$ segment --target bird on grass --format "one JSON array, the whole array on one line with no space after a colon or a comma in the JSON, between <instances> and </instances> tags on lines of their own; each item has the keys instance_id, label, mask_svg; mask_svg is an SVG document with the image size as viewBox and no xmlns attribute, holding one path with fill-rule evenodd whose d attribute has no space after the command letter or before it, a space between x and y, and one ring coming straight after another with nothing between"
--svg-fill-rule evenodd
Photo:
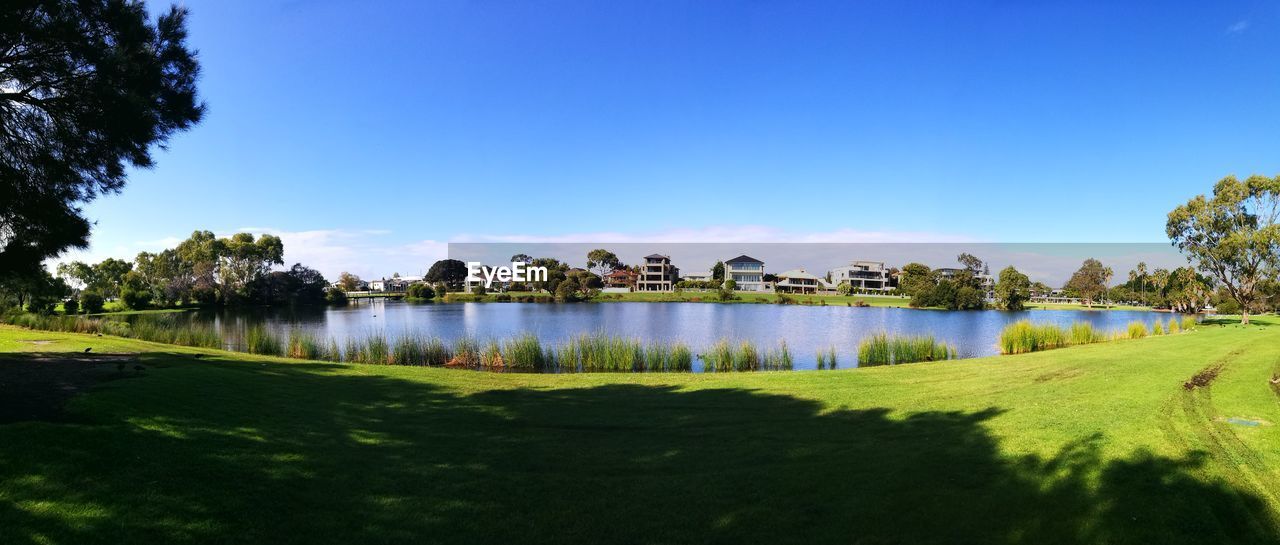
<instances>
[{"instance_id":1,"label":"bird on grass","mask_svg":"<svg viewBox=\"0 0 1280 545\"><path fill-rule=\"evenodd\" d=\"M89 348L85 348L83 352L85 353L89 353L92 349L92 347L87 347Z\"/></svg>"}]
</instances>

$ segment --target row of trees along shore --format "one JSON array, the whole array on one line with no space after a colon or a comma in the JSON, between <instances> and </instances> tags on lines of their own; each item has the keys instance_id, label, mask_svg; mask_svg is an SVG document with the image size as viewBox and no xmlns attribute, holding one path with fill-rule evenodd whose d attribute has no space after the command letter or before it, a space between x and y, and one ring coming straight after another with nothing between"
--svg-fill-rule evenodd
<instances>
[{"instance_id":1,"label":"row of trees along shore","mask_svg":"<svg viewBox=\"0 0 1280 545\"><path fill-rule=\"evenodd\" d=\"M330 290L328 282L320 272L298 263L285 270L272 270L283 263L284 245L278 237L266 234L256 237L248 232L219 239L211 231L197 231L175 247L154 253L142 251L132 262L111 258L93 264L76 261L59 264L56 277L44 270L25 285L12 286L5 292L11 303L36 312L51 312L60 301L69 313L102 311L104 301L116 299L129 309L160 308L191 305L208 306L321 304L345 299L339 290Z\"/></svg>"}]
</instances>

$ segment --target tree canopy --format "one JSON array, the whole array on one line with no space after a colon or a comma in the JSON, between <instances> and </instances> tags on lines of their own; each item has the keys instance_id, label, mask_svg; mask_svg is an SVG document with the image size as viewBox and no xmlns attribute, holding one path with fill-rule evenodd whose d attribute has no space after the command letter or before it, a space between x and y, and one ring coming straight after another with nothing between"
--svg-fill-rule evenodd
<instances>
[{"instance_id":1,"label":"tree canopy","mask_svg":"<svg viewBox=\"0 0 1280 545\"><path fill-rule=\"evenodd\" d=\"M1098 260L1090 258L1085 260L1080 268L1074 273L1066 284L1066 288L1076 291L1087 306L1091 304L1106 292L1109 270Z\"/></svg>"},{"instance_id":2,"label":"tree canopy","mask_svg":"<svg viewBox=\"0 0 1280 545\"><path fill-rule=\"evenodd\" d=\"M468 270L466 264L461 261L454 259L446 259L434 262L429 269L424 279L428 282L435 283L442 283L446 285L448 289L456 291L462 289L462 285L468 275Z\"/></svg>"},{"instance_id":3,"label":"tree canopy","mask_svg":"<svg viewBox=\"0 0 1280 545\"><path fill-rule=\"evenodd\" d=\"M1249 314L1259 299L1259 285L1264 279L1273 274L1277 265L1277 248L1280 244L1280 226L1276 222L1280 209L1280 176L1272 178L1256 175L1242 181L1230 175L1214 185L1212 198L1200 195L1177 207L1168 214L1166 231L1172 242L1200 270L1213 276L1240 306L1242 323L1249 323Z\"/></svg>"},{"instance_id":4,"label":"tree canopy","mask_svg":"<svg viewBox=\"0 0 1280 545\"><path fill-rule=\"evenodd\" d=\"M1000 272L994 288L996 303L1001 309L1014 311L1023 310L1026 302L1031 296L1031 283L1029 277L1016 269L1012 266L1008 266Z\"/></svg>"},{"instance_id":5,"label":"tree canopy","mask_svg":"<svg viewBox=\"0 0 1280 545\"><path fill-rule=\"evenodd\" d=\"M589 252L587 256L587 268L599 276L603 276L622 266L622 264L618 257L612 252L604 249L596 249Z\"/></svg>"},{"instance_id":6,"label":"tree canopy","mask_svg":"<svg viewBox=\"0 0 1280 545\"><path fill-rule=\"evenodd\" d=\"M86 247L91 225L79 206L105 193L118 192L125 184L128 167L152 167L152 147L163 146L174 133L190 128L201 119L206 108L197 97L196 82L200 70L194 51L187 46L186 9L175 6L152 22L143 3L118 0L10 0L0 15L0 276L37 275L42 261L70 247Z\"/></svg>"}]
</instances>

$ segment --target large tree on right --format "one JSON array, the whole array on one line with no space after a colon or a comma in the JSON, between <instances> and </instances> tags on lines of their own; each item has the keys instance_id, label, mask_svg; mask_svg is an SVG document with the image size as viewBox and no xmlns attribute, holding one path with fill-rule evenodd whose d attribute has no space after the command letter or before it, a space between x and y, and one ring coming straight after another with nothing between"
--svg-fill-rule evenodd
<instances>
[{"instance_id":1,"label":"large tree on right","mask_svg":"<svg viewBox=\"0 0 1280 545\"><path fill-rule=\"evenodd\" d=\"M1230 175L1214 185L1212 198L1201 194L1169 212L1166 231L1173 244L1181 250L1198 269L1215 278L1242 309L1241 323L1249 323L1249 312L1259 300L1261 282L1275 273L1280 242L1280 227L1276 222L1280 209L1280 176L1271 178L1255 174L1243 182Z\"/></svg>"}]
</instances>

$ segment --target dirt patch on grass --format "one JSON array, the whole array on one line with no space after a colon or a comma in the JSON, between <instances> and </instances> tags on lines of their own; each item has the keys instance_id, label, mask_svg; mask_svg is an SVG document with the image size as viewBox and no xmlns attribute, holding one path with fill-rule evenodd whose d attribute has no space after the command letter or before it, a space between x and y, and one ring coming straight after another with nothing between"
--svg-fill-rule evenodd
<instances>
[{"instance_id":1,"label":"dirt patch on grass","mask_svg":"<svg viewBox=\"0 0 1280 545\"><path fill-rule=\"evenodd\" d=\"M1208 387L1212 382L1219 375L1225 364L1221 363L1216 363L1199 371L1183 384L1184 390L1191 391L1200 388Z\"/></svg>"},{"instance_id":2,"label":"dirt patch on grass","mask_svg":"<svg viewBox=\"0 0 1280 545\"><path fill-rule=\"evenodd\" d=\"M0 425L24 421L70 421L65 409L68 400L101 382L138 375L136 357L115 355L32 355L0 357Z\"/></svg>"},{"instance_id":3,"label":"dirt patch on grass","mask_svg":"<svg viewBox=\"0 0 1280 545\"><path fill-rule=\"evenodd\" d=\"M1062 369L1059 370L1039 375L1033 380L1037 383L1041 383L1057 380L1063 380L1077 377L1083 374L1083 371L1079 369Z\"/></svg>"}]
</instances>

